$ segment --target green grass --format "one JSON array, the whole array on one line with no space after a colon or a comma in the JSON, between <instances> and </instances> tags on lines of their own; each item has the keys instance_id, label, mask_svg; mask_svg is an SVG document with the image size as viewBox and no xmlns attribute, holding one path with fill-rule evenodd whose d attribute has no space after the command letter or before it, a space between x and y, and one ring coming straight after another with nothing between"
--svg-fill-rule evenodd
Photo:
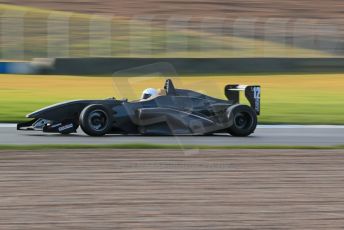
<instances>
[{"instance_id":1,"label":"green grass","mask_svg":"<svg viewBox=\"0 0 344 230\"><path fill-rule=\"evenodd\" d=\"M344 149L344 146L340 145L332 146L297 146L261 145L251 146L247 145L237 146L218 146L196 145L182 145L184 146L176 145L168 145L148 144L135 143L131 144L125 144L103 145L76 145L78 144L70 145L0 145L0 150L62 150L85 149L138 149L172 149L176 150L191 149L198 149L202 150L213 149L224 150L229 149L293 149L298 150L307 149L311 150L332 149Z\"/></svg>"},{"instance_id":2,"label":"green grass","mask_svg":"<svg viewBox=\"0 0 344 230\"><path fill-rule=\"evenodd\" d=\"M344 74L311 74L307 75L274 75L262 76L242 75L238 76L186 77L175 78L174 82L177 88L187 88L202 92L215 97L224 98L223 88L227 84L258 84L262 86L262 96L261 101L262 113L258 120L263 124L344 124ZM82 77L60 76L30 76L0 75L0 122L15 122L25 120L25 114L49 105L67 100L80 99L99 99L112 97L121 98L138 99L143 89L150 87L162 88L165 78L125 77Z\"/></svg>"}]
</instances>

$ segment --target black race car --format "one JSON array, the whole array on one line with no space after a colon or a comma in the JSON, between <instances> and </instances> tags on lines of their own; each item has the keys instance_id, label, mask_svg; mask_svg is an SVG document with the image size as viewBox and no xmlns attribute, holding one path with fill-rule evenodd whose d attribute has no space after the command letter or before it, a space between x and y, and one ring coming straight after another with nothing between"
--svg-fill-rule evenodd
<instances>
[{"instance_id":1,"label":"black race car","mask_svg":"<svg viewBox=\"0 0 344 230\"><path fill-rule=\"evenodd\" d=\"M260 86L226 85L224 91L227 100L218 99L194 91L183 89L176 89L171 80L166 80L164 88L160 93L155 93L153 89L149 89L144 92L140 100L134 101L110 99L100 100L80 100L64 102L47 107L27 115L27 118L31 118L34 120L16 125L18 130L41 130L48 133L55 133L68 134L76 132L79 126L87 134L91 136L102 136L108 134L131 134L154 135L204 135L216 133L228 133L234 136L247 136L255 131L257 124L257 117L260 113ZM239 92L243 91L251 106L239 104Z\"/></svg>"}]
</instances>

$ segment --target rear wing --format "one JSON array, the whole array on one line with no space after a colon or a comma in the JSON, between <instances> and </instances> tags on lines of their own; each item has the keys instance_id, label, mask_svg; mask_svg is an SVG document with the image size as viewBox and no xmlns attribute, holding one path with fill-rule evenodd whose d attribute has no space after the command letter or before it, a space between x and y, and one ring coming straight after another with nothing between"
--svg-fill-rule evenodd
<instances>
[{"instance_id":1,"label":"rear wing","mask_svg":"<svg viewBox=\"0 0 344 230\"><path fill-rule=\"evenodd\" d=\"M241 85L226 85L225 88L225 96L226 96L228 100L232 100L234 104L236 104L240 102L240 91L244 91L246 97L250 104L252 109L256 110L257 115L260 115L260 101L261 87L257 85L253 86Z\"/></svg>"}]
</instances>

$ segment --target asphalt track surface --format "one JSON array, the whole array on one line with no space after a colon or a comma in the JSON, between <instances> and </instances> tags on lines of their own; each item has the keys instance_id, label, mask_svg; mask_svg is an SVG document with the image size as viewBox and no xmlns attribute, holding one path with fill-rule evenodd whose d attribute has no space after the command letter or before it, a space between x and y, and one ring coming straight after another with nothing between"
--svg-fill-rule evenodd
<instances>
[{"instance_id":1,"label":"asphalt track surface","mask_svg":"<svg viewBox=\"0 0 344 230\"><path fill-rule=\"evenodd\" d=\"M258 126L257 130L252 136L243 138L233 137L225 134L221 134L210 136L180 136L174 137L170 136L158 137L151 136L119 135L110 135L103 137L90 137L85 135L82 131L78 130L78 133L66 136L55 134L48 134L40 132L22 131L17 131L14 124L0 124L0 144L5 144L12 145L17 144L21 145L40 144L128 144L133 143L156 144L189 145L229 146L232 145L281 145L304 146L323 146L344 145L344 126L277 126Z\"/></svg>"},{"instance_id":2,"label":"asphalt track surface","mask_svg":"<svg viewBox=\"0 0 344 230\"><path fill-rule=\"evenodd\" d=\"M0 229L12 230L17 229L143 229L191 230L242 229L344 229L344 150L202 150L191 155L180 150L60 150L58 151L0 151Z\"/></svg>"}]
</instances>

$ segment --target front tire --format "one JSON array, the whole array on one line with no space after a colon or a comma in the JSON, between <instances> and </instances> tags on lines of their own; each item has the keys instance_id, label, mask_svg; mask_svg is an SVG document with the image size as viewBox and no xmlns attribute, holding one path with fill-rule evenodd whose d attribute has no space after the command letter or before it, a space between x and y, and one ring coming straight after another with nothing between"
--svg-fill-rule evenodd
<instances>
[{"instance_id":1,"label":"front tire","mask_svg":"<svg viewBox=\"0 0 344 230\"><path fill-rule=\"evenodd\" d=\"M242 105L238 104L240 105L235 105L228 108L227 112L230 124L232 125L227 129L227 132L233 136L242 137L248 136L254 132L256 128L257 124L257 115L255 111L250 107L246 105Z\"/></svg>"},{"instance_id":2,"label":"front tire","mask_svg":"<svg viewBox=\"0 0 344 230\"><path fill-rule=\"evenodd\" d=\"M81 113L79 119L80 126L81 128L87 135L92 136L103 136L110 132L112 128L113 122L113 117L111 111L106 107L102 105L90 105L86 107L85 107Z\"/></svg>"}]
</instances>

